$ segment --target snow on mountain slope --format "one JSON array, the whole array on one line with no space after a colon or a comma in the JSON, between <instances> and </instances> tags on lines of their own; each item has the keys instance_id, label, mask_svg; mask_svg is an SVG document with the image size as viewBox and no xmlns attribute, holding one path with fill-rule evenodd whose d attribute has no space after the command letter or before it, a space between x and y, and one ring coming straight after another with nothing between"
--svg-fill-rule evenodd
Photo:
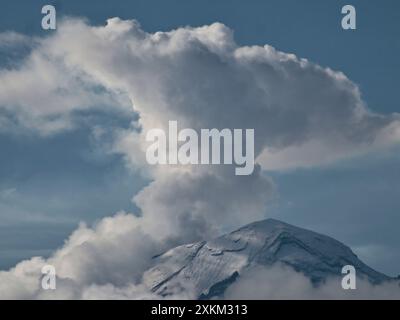
<instances>
[{"instance_id":1,"label":"snow on mountain slope","mask_svg":"<svg viewBox=\"0 0 400 320\"><path fill-rule=\"evenodd\" d=\"M272 219L268 219L247 225L235 231L210 241L205 241L176 247L161 255L153 258L155 265L144 274L144 281L147 286L160 295L167 296L173 292L190 288L198 298L210 298L221 295L228 286L247 268L257 265L269 266L277 262L290 266L310 278L313 283L317 284L331 276L341 276L341 270L344 265L352 265L356 268L358 277L367 279L373 283L379 283L390 278L372 269L359 260L355 254L346 246L335 239Z\"/></svg>"}]
</instances>

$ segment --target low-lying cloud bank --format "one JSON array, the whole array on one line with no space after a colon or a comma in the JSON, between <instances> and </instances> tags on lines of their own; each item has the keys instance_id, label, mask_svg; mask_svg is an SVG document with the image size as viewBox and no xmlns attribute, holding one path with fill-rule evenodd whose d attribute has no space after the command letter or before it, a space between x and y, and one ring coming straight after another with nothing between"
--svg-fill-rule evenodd
<instances>
[{"instance_id":1,"label":"low-lying cloud bank","mask_svg":"<svg viewBox=\"0 0 400 320\"><path fill-rule=\"evenodd\" d=\"M104 26L91 26L79 19L65 19L53 35L35 41L31 51L18 67L0 70L0 121L2 132L27 130L43 136L75 128L75 115L83 110L107 109L111 112L136 112L140 119L129 129L114 129L112 144L107 151L122 154L130 168L143 171L153 181L133 197L141 211L141 216L122 213L102 220L92 228L82 225L72 234L65 244L48 259L36 258L19 263L15 268L0 273L0 298L152 298L153 294L141 285L141 276L148 267L152 256L172 246L214 236L227 228L231 229L263 217L266 203L275 193L274 183L261 172L265 169L276 170L324 164L342 158L388 146L400 141L400 118L399 114L381 115L369 111L363 101L358 87L343 74L277 50L270 46L240 46L235 43L232 30L219 23L196 28L184 27L167 32L145 33L136 21L113 18ZM255 153L258 164L251 176L235 177L233 166L148 166L144 159L146 147L145 133L152 128L166 128L169 120L177 120L180 128L255 128ZM41 266L46 263L55 265L59 279L57 291L45 292L39 288ZM0 41L18 45L27 39L14 35L0 36ZM235 289L241 282L244 287L253 280L245 276L227 293L235 297ZM189 289L178 293L177 297L191 297Z\"/></svg>"},{"instance_id":2,"label":"low-lying cloud bank","mask_svg":"<svg viewBox=\"0 0 400 320\"><path fill-rule=\"evenodd\" d=\"M69 237L64 246L47 259L37 257L20 263L11 270L0 272L0 299L162 299L142 283L141 276L150 266L151 258L164 246L145 233L140 226L140 219L131 214L120 213L112 217L105 218L92 228L82 225ZM309 278L287 266L278 264L268 268L263 266L253 268L244 272L227 290L223 298L228 299L400 299L400 288L398 282L389 282L374 286L365 280L357 279L357 290L344 291L341 287L341 278L331 279L317 287L313 286ZM46 264L52 264L57 270L57 290L43 290L41 286L41 268ZM167 297L167 299L193 299L197 298L187 283L176 283L176 294Z\"/></svg>"},{"instance_id":3,"label":"low-lying cloud bank","mask_svg":"<svg viewBox=\"0 0 400 320\"><path fill-rule=\"evenodd\" d=\"M330 299L400 299L400 283L395 281L385 283L378 285L374 285L365 280L357 279L355 290L344 290L341 286L341 278L335 278L329 279L324 283L316 287L311 283L310 279L301 273L295 271L288 266L280 265L275 265L269 268L260 266L253 269L243 275L231 286L227 290L224 297L227 299L253 299L257 300L267 299L271 300L288 299L292 300L305 299L309 300Z\"/></svg>"}]
</instances>

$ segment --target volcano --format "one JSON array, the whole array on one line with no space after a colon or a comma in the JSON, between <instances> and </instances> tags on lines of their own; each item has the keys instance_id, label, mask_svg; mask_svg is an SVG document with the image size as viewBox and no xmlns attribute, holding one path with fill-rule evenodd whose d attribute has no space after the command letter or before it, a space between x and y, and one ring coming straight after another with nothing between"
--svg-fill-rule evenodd
<instances>
[{"instance_id":1,"label":"volcano","mask_svg":"<svg viewBox=\"0 0 400 320\"><path fill-rule=\"evenodd\" d=\"M254 266L271 266L277 263L284 264L303 274L310 279L313 284L317 285L331 277L342 277L342 267L346 265L353 265L357 272L357 277L368 280L373 284L378 284L391 279L387 276L374 270L361 261L352 251L349 247L330 237L307 230L273 219L269 219L249 224L237 230L209 241L203 241L179 246L153 258L153 266L144 275L144 282L153 291L161 296L166 297L176 291L177 285L190 287L195 293L198 299L207 299L221 297L226 289L244 272Z\"/></svg>"}]
</instances>

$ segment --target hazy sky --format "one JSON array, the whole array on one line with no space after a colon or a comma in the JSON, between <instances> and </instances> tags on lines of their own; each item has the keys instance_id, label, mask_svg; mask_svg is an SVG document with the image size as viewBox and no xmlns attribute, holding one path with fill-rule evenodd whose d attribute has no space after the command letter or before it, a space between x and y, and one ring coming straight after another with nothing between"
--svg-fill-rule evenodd
<instances>
[{"instance_id":1,"label":"hazy sky","mask_svg":"<svg viewBox=\"0 0 400 320\"><path fill-rule=\"evenodd\" d=\"M200 26L218 21L233 29L236 42L240 45L270 45L281 51L295 54L325 67L341 71L360 88L363 100L372 111L384 114L399 111L398 97L400 42L400 3L396 1L329 1L311 0L237 1L233 0L207 1L172 1L51 1L56 7L59 20L64 15L86 17L91 25L104 25L107 18L117 16L123 19L137 19L146 32L165 31L182 26ZM88 112L88 122L82 121L77 129L46 137L40 137L0 130L0 268L6 269L22 259L37 255L47 255L62 244L67 236L82 220L90 222L120 210L138 210L130 199L147 183L145 178L127 169L120 155L106 153L92 138L92 124L127 128L136 115L123 112L110 112L106 111ZM400 273L400 236L398 229L400 222L400 162L399 149L393 148L340 161L328 165L280 172L264 172L275 180L279 196L266 208L265 215L330 235L350 246L366 263L380 271L393 275ZM16 1L2 0L0 7L0 32L13 31L31 36L45 36L50 32L40 29L41 8L47 1ZM0 45L0 65L2 69L16 67L31 50L23 47L11 52L7 45ZM345 31L340 28L341 7L349 2L357 8L357 31Z\"/></svg>"}]
</instances>

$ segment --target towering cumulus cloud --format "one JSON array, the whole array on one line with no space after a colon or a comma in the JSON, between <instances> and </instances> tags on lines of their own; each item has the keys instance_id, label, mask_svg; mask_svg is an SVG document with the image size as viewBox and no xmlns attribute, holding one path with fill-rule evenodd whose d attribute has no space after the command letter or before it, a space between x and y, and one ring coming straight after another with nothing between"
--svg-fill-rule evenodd
<instances>
[{"instance_id":1,"label":"towering cumulus cloud","mask_svg":"<svg viewBox=\"0 0 400 320\"><path fill-rule=\"evenodd\" d=\"M30 50L18 67L0 70L0 103L2 130L30 130L43 136L77 127L75 114L82 110L93 110L111 105L125 112L128 104L139 117L130 130L114 129L111 151L124 155L128 166L152 178L150 184L133 197L141 212L140 216L123 213L104 219L92 228L81 225L70 237L63 247L48 259L36 258L22 262L9 271L0 273L0 297L43 298L106 298L152 298L141 283L141 276L152 256L172 246L209 237L265 216L265 203L275 194L274 184L262 171L324 164L338 159L389 145L400 140L400 118L398 114L380 115L369 111L362 100L358 87L343 74L279 51L270 46L237 46L230 29L219 23L196 28L185 27L167 32L145 33L136 21L111 18L105 26L91 26L79 19L65 19L52 36L32 40L16 35L0 36L0 46L4 41L29 42ZM144 133L153 128L167 129L169 119L177 121L180 127L198 130L205 128L250 128L255 130L256 169L250 176L235 176L234 166L204 165L148 166L145 160L146 142ZM56 293L43 292L39 286L40 267L45 263L55 265L59 279Z\"/></svg>"}]
</instances>

